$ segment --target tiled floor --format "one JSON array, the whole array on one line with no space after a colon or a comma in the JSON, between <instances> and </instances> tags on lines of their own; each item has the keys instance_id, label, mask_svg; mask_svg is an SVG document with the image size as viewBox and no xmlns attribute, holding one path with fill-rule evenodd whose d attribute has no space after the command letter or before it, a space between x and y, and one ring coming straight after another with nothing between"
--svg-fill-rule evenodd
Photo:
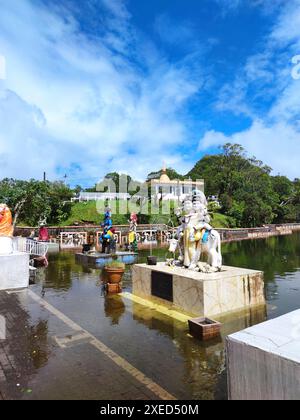
<instances>
[{"instance_id":1,"label":"tiled floor","mask_svg":"<svg viewBox=\"0 0 300 420\"><path fill-rule=\"evenodd\" d=\"M19 294L9 294L0 291L0 313L6 318L7 335L5 340L0 340L0 399L57 399L134 400L141 399L145 400L158 399L158 395L152 391L139 380L139 376L127 371L94 346L91 341L84 337L72 341L71 337L74 333L66 323L54 314L44 308L25 291ZM66 342L71 341L65 347L61 347L60 342L57 337L64 338Z\"/></svg>"}]
</instances>

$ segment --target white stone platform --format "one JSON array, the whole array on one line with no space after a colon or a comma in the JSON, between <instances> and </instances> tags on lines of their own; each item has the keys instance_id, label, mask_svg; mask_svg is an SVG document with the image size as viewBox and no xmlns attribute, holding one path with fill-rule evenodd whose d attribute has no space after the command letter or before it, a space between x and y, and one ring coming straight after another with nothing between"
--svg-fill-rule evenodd
<instances>
[{"instance_id":1,"label":"white stone platform","mask_svg":"<svg viewBox=\"0 0 300 420\"><path fill-rule=\"evenodd\" d=\"M14 254L0 256L0 290L4 290L17 289L25 288L29 286L29 255L25 253L12 253Z\"/></svg>"},{"instance_id":2,"label":"white stone platform","mask_svg":"<svg viewBox=\"0 0 300 420\"><path fill-rule=\"evenodd\" d=\"M134 265L132 269L133 289L133 294L137 295L146 299L157 298L164 301L157 293L157 285L161 284L164 289L164 282L171 296L166 301L168 304L173 303L174 306L184 311L197 316L208 316L210 317L259 305L265 305L263 273L258 271L232 267L223 267L221 272L215 273L202 273L190 271L186 269L178 267L169 267L164 263L160 263L156 266L151 266L144 264L140 264ZM160 274L152 274L161 272L164 278L160 278ZM153 281L155 282L154 288Z\"/></svg>"},{"instance_id":3,"label":"white stone platform","mask_svg":"<svg viewBox=\"0 0 300 420\"><path fill-rule=\"evenodd\" d=\"M273 320L268 321L227 337L227 356L229 398L232 400L300 400L300 310L299 310Z\"/></svg>"}]
</instances>

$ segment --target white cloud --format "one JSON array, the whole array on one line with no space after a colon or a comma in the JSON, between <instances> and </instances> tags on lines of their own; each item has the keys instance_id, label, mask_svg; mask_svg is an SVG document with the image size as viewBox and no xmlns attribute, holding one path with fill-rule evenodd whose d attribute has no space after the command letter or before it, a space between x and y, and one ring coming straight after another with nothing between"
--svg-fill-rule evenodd
<instances>
[{"instance_id":1,"label":"white cloud","mask_svg":"<svg viewBox=\"0 0 300 420\"><path fill-rule=\"evenodd\" d=\"M266 126L262 121L256 120L249 129L242 132L236 133L230 136L225 136L223 133L212 131L207 132L201 140L199 144L200 151L212 147L222 145L226 143L234 143L241 144L247 150L249 154L259 159L274 169L275 174L289 175L292 179L300 176L299 166L300 146L300 131L293 127L284 123L280 123L270 126Z\"/></svg>"},{"instance_id":2,"label":"white cloud","mask_svg":"<svg viewBox=\"0 0 300 420\"><path fill-rule=\"evenodd\" d=\"M111 170L135 172L135 166L142 179L150 170L160 165L164 158L169 163L179 161L179 155L176 151L176 146L184 142L187 137L185 124L180 115L183 106L199 89L201 82L184 63L171 64L157 52L154 46L145 41L145 50L142 41L137 44L135 31L130 27L130 16L122 2L103 0L104 9L97 9L102 21L101 35L93 37L83 34L74 16L65 9L54 8L55 13L33 1L11 2L0 0L0 26L2 35L0 41L0 53L5 56L7 65L7 79L0 82L0 119L1 123L0 140L0 178L5 176L20 177L41 177L45 169L54 179L60 171L70 171L79 178L99 178Z\"/></svg>"},{"instance_id":3,"label":"white cloud","mask_svg":"<svg viewBox=\"0 0 300 420\"><path fill-rule=\"evenodd\" d=\"M280 46L284 46L289 43L294 43L296 48L300 48L300 40L299 36L300 32L300 0L291 0L285 3L285 6L272 32L271 37L274 41L280 44Z\"/></svg>"},{"instance_id":4,"label":"white cloud","mask_svg":"<svg viewBox=\"0 0 300 420\"><path fill-rule=\"evenodd\" d=\"M227 136L223 133L211 130L205 133L199 144L199 150L205 150L211 147L229 142L242 144L250 154L252 154L273 168L275 173L279 172L290 177L300 177L299 163L300 155L300 81L292 77L292 59L294 50L300 52L300 0L292 0L288 3L277 2L281 7L274 24L257 54L249 57L245 64L232 83L222 87L216 107L220 111L230 112L236 115L242 114L252 119L252 125L246 130Z\"/></svg>"}]
</instances>

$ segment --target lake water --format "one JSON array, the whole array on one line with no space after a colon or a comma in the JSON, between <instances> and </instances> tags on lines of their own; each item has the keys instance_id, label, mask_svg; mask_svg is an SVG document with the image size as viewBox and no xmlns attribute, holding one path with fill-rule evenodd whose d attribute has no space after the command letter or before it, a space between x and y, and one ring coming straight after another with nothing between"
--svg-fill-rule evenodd
<instances>
[{"instance_id":1,"label":"lake water","mask_svg":"<svg viewBox=\"0 0 300 420\"><path fill-rule=\"evenodd\" d=\"M102 341L107 346L173 395L180 399L226 399L226 375L224 339L227 335L268 319L276 317L299 308L300 304L300 233L291 236L275 237L264 240L243 241L223 245L224 264L260 270L265 272L265 290L267 302L267 309L251 310L236 315L223 318L222 339L204 344L192 338L188 333L187 325L132 301L119 296L105 297L101 294L100 270L82 266L76 263L74 254L66 252L51 255L48 269L42 270L38 273L35 285L31 286L32 290L38 294L42 294L47 301ZM131 291L131 276L128 268L124 281L124 291ZM154 249L152 253L164 261L167 249ZM145 261L149 251L141 251L139 257L140 262ZM47 361L43 360L43 366L49 362L52 355L48 355Z\"/></svg>"}]
</instances>

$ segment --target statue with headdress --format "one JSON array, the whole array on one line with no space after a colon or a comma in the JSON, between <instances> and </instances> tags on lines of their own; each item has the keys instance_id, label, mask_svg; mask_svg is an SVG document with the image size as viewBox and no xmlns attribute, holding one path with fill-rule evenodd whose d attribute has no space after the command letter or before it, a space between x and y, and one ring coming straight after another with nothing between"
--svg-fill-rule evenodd
<instances>
[{"instance_id":1,"label":"statue with headdress","mask_svg":"<svg viewBox=\"0 0 300 420\"><path fill-rule=\"evenodd\" d=\"M6 204L0 204L0 237L12 237L13 235L13 228L12 215L10 210Z\"/></svg>"},{"instance_id":2,"label":"statue with headdress","mask_svg":"<svg viewBox=\"0 0 300 420\"><path fill-rule=\"evenodd\" d=\"M207 207L207 201L203 192L199 191L194 191L192 195L186 197L181 207L177 211L177 216L179 217L180 225L177 232L177 238L171 241L169 250L174 253L178 248L179 254L178 263L186 268L195 271L204 271L208 272L221 270L222 263L221 246L221 239L219 234L210 224L210 218ZM199 261L203 253L208 254L208 264L204 264Z\"/></svg>"},{"instance_id":3,"label":"statue with headdress","mask_svg":"<svg viewBox=\"0 0 300 420\"><path fill-rule=\"evenodd\" d=\"M138 218L137 214L133 212L132 214L131 212L129 223L129 232L128 239L129 247L132 251L137 252L138 248L137 237L137 230Z\"/></svg>"},{"instance_id":4,"label":"statue with headdress","mask_svg":"<svg viewBox=\"0 0 300 420\"><path fill-rule=\"evenodd\" d=\"M102 234L100 236L100 242L102 246L102 253L109 253L114 252L116 251L115 230L113 227L111 209L107 208L104 216L104 220L101 226L103 230Z\"/></svg>"},{"instance_id":5,"label":"statue with headdress","mask_svg":"<svg viewBox=\"0 0 300 420\"><path fill-rule=\"evenodd\" d=\"M12 215L10 210L6 204L0 204L0 253L1 255L5 255L12 254L13 252L13 243L12 239L13 235L13 226Z\"/></svg>"}]
</instances>

